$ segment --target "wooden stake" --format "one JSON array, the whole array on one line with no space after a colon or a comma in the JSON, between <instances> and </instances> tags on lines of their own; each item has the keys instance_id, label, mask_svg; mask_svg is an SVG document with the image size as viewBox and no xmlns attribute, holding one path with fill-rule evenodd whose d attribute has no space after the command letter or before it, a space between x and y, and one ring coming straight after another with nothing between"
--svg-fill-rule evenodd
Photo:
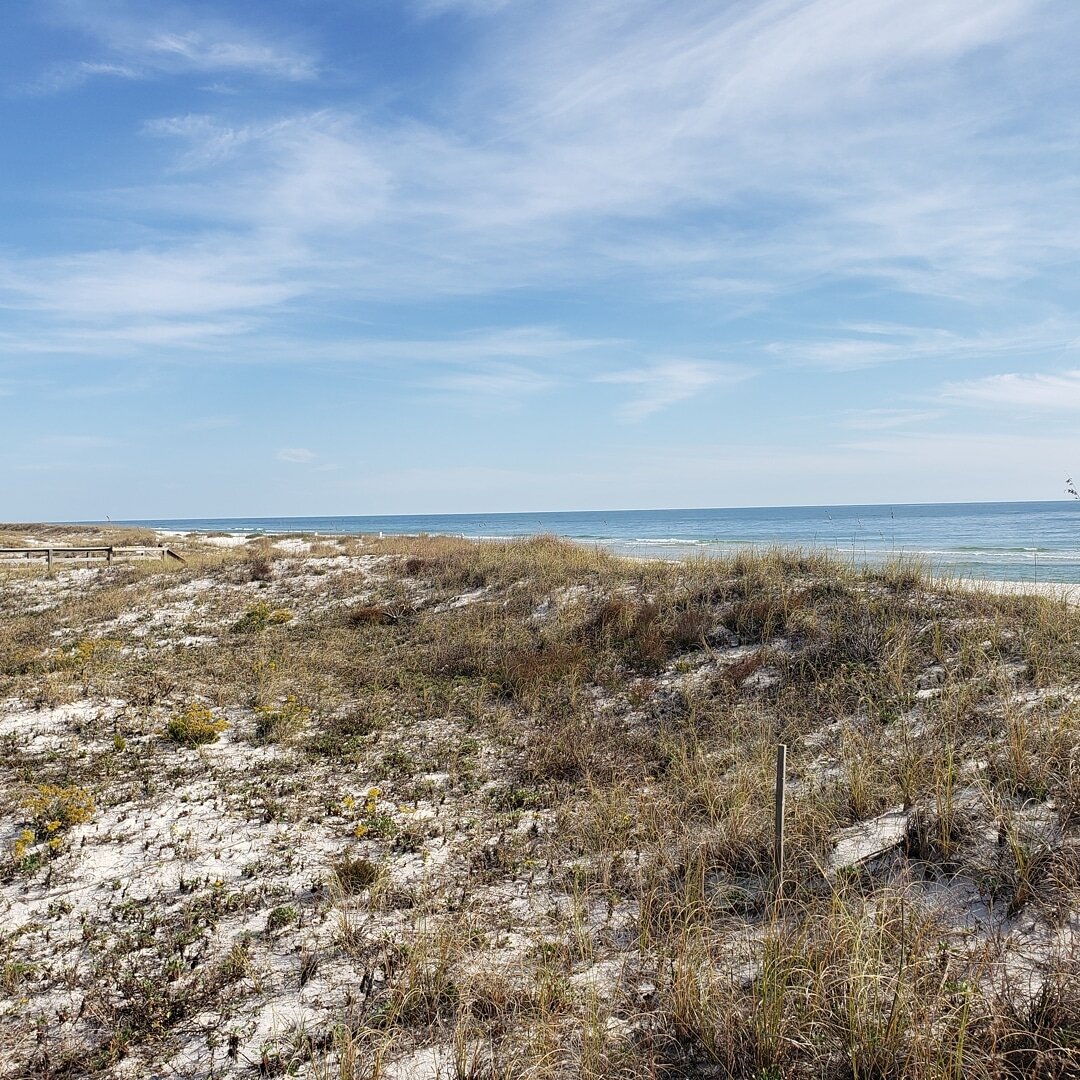
<instances>
[{"instance_id":1,"label":"wooden stake","mask_svg":"<svg viewBox=\"0 0 1080 1080\"><path fill-rule=\"evenodd\" d=\"M781 744L777 746L775 788L775 833L774 864L777 892L779 897L783 886L784 856L785 837L784 832L785 821L786 769L786 744Z\"/></svg>"}]
</instances>

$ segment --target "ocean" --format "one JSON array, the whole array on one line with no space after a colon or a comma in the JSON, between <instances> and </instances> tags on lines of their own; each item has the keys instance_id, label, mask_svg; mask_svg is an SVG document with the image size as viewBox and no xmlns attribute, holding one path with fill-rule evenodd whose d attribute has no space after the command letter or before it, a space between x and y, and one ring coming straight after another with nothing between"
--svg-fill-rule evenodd
<instances>
[{"instance_id":1,"label":"ocean","mask_svg":"<svg viewBox=\"0 0 1080 1080\"><path fill-rule=\"evenodd\" d=\"M177 531L260 533L379 534L444 534L486 538L512 537L551 533L584 543L598 544L622 554L668 558L731 553L742 548L774 545L825 550L861 565L874 565L898 556L920 559L936 574L978 579L1080 583L1080 501L975 503L550 512L536 513L144 520L125 523Z\"/></svg>"}]
</instances>

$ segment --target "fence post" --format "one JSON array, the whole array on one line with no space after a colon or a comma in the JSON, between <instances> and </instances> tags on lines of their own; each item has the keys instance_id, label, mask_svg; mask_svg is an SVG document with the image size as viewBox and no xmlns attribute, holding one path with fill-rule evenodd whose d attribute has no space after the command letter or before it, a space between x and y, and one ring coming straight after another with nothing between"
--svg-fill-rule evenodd
<instances>
[{"instance_id":1,"label":"fence post","mask_svg":"<svg viewBox=\"0 0 1080 1080\"><path fill-rule=\"evenodd\" d=\"M774 866L777 896L782 895L785 851L785 834L786 762L786 744L779 744L777 748L775 782L775 831Z\"/></svg>"}]
</instances>

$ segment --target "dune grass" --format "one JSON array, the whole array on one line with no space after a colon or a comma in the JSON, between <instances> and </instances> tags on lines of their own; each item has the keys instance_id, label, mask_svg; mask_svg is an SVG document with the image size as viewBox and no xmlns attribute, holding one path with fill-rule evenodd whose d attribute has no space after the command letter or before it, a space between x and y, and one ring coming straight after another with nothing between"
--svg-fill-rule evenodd
<instances>
[{"instance_id":1,"label":"dune grass","mask_svg":"<svg viewBox=\"0 0 1080 1080\"><path fill-rule=\"evenodd\" d=\"M0 1076L136 1075L390 1077L1061 1077L1080 1075L1077 923L1080 874L1080 612L1056 600L950 588L907 560L864 573L813 552L763 550L726 560L632 561L546 537L504 543L422 538L312 539L301 552L256 539L241 548L192 547L185 566L136 565L55 573L0 566L0 675L3 827L16 843L34 784L77 789L92 798L93 820L65 827L55 849L36 839L0 870ZM772 882L772 773L777 743L789 746L788 864L779 898ZM835 864L836 842L888 811L906 814L907 833L852 865Z\"/></svg>"}]
</instances>

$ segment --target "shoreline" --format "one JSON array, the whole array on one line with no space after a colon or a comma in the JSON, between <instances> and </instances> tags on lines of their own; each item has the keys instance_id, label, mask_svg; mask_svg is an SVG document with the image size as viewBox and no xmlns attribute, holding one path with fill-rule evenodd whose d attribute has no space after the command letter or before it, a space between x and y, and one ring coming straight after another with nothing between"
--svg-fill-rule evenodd
<instances>
[{"instance_id":1,"label":"shoreline","mask_svg":"<svg viewBox=\"0 0 1080 1080\"><path fill-rule=\"evenodd\" d=\"M858 567L870 568L894 561L907 561L925 567L929 580L939 586L966 588L972 591L984 589L1013 595L1036 595L1080 604L1080 582L1051 580L1030 581L1017 578L968 577L964 572L955 573L933 566L927 556L920 552L875 553L876 558L869 558L864 550L864 561L853 560ZM620 557L636 560L674 562L695 558L726 558L741 551L760 552L778 548L791 551L808 551L805 545L724 541L593 540L589 538L559 537L582 547L595 547ZM376 535L381 540L412 539L425 535L488 543L527 540L528 536L488 536L442 533L400 533L354 534L348 533L266 532L255 535L235 531L216 535L196 530L154 529L154 535L162 539L184 539L194 537L215 548L235 548L264 538L278 545L284 542L357 540ZM853 563L850 553L829 547L809 548L813 551L821 551L844 563ZM662 552L663 548L676 549L682 553ZM707 546L716 547L716 551L701 550Z\"/></svg>"}]
</instances>

